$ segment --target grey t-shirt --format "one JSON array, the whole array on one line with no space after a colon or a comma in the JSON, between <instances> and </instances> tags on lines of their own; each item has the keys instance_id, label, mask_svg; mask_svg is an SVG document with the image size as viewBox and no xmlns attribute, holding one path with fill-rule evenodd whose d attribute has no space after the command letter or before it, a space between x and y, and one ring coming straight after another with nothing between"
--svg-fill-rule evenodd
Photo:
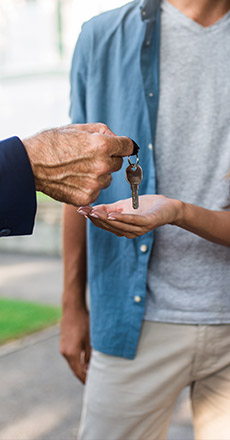
<instances>
[{"instance_id":1,"label":"grey t-shirt","mask_svg":"<svg viewBox=\"0 0 230 440\"><path fill-rule=\"evenodd\" d=\"M163 0L161 21L162 25L160 55L160 97L155 150L155 158L157 174L157 193L214 210L220 210L227 204L229 196L229 183L225 177L230 166L230 16L229 12L215 24L206 29L186 16L169 3ZM157 229L149 265L147 280L147 299L145 319L155 321L183 323L230 323L230 248L209 242L193 234L175 226L168 225Z\"/></svg>"}]
</instances>

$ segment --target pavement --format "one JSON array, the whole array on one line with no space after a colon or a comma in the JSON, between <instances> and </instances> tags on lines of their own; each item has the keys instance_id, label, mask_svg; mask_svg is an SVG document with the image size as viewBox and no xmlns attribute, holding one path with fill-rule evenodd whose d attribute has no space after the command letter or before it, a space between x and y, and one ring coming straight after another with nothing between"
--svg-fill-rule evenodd
<instances>
[{"instance_id":1,"label":"pavement","mask_svg":"<svg viewBox=\"0 0 230 440\"><path fill-rule=\"evenodd\" d=\"M12 342L0 347L0 440L75 440L79 424L82 401L83 387L73 375L65 361L59 353L59 326L55 326L17 341ZM60 305L61 301L62 281L62 265L60 257L54 257L0 253L0 295L9 298L22 298L43 303ZM193 435L188 388L181 395L178 400L172 417L167 440L193 440Z\"/></svg>"}]
</instances>

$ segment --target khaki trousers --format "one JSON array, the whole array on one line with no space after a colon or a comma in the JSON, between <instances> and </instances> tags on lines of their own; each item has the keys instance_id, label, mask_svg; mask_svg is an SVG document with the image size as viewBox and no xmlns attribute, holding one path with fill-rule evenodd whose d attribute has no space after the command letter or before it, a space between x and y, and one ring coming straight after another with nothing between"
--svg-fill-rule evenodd
<instances>
[{"instance_id":1,"label":"khaki trousers","mask_svg":"<svg viewBox=\"0 0 230 440\"><path fill-rule=\"evenodd\" d=\"M190 384L195 436L195 440L230 440L230 325L186 325L155 323L147 321L143 324L137 355L134 360L130 360L106 355L93 350L85 391L82 415L78 440L165 440L171 415L176 400L183 388Z\"/></svg>"}]
</instances>

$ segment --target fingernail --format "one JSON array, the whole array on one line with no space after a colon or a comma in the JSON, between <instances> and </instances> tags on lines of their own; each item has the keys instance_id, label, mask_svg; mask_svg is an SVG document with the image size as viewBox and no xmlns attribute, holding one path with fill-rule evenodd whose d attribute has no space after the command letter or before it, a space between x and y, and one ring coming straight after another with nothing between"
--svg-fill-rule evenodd
<instances>
[{"instance_id":1,"label":"fingernail","mask_svg":"<svg viewBox=\"0 0 230 440\"><path fill-rule=\"evenodd\" d=\"M116 218L111 215L108 215L107 219L108 217L108 220L116 220Z\"/></svg>"},{"instance_id":2,"label":"fingernail","mask_svg":"<svg viewBox=\"0 0 230 440\"><path fill-rule=\"evenodd\" d=\"M82 208L78 208L80 209L77 209L77 211L79 214L83 214L84 215L88 214L88 211Z\"/></svg>"},{"instance_id":3,"label":"fingernail","mask_svg":"<svg viewBox=\"0 0 230 440\"><path fill-rule=\"evenodd\" d=\"M90 213L89 216L96 218L100 218L99 217L96 213L92 212L94 213Z\"/></svg>"}]
</instances>

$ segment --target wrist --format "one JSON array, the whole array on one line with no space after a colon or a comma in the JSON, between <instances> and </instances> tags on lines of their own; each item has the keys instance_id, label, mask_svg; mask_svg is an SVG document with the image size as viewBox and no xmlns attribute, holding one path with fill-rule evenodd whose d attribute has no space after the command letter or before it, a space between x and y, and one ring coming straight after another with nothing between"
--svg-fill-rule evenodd
<instances>
[{"instance_id":1,"label":"wrist","mask_svg":"<svg viewBox=\"0 0 230 440\"><path fill-rule=\"evenodd\" d=\"M174 200L175 206L175 219L172 224L180 227L183 224L185 216L186 204L180 200Z\"/></svg>"},{"instance_id":2,"label":"wrist","mask_svg":"<svg viewBox=\"0 0 230 440\"><path fill-rule=\"evenodd\" d=\"M35 136L33 137L27 138L22 141L28 156L31 166L34 177L35 185L37 191L41 191L42 190L42 186L40 182L40 180L38 176L37 164L39 161L39 145L37 141Z\"/></svg>"},{"instance_id":3,"label":"wrist","mask_svg":"<svg viewBox=\"0 0 230 440\"><path fill-rule=\"evenodd\" d=\"M65 297L65 293L62 301L63 313L83 313L88 312L85 296L83 298L83 294L80 298L75 294L75 295L67 297Z\"/></svg>"},{"instance_id":4,"label":"wrist","mask_svg":"<svg viewBox=\"0 0 230 440\"><path fill-rule=\"evenodd\" d=\"M56 130L56 129L43 131L22 141L27 152L31 165L34 176L36 189L38 191L44 191L46 194L49 179L52 181L53 175L53 167L55 166L56 156L53 150L53 146L55 145L56 137ZM56 177L54 173L54 182Z\"/></svg>"}]
</instances>

